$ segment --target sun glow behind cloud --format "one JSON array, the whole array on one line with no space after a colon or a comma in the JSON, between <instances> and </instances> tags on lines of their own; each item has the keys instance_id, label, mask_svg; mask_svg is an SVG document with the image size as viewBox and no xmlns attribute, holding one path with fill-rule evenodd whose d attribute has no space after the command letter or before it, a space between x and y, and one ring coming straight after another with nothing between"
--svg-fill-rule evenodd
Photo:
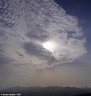
<instances>
[{"instance_id":1,"label":"sun glow behind cloud","mask_svg":"<svg viewBox=\"0 0 91 96\"><path fill-rule=\"evenodd\" d=\"M42 44L44 48L52 52L54 52L55 48L55 44L49 41L50 42L46 42Z\"/></svg>"},{"instance_id":2,"label":"sun glow behind cloud","mask_svg":"<svg viewBox=\"0 0 91 96\"><path fill-rule=\"evenodd\" d=\"M72 16L66 14L65 10L60 6L60 7L52 0L43 1L41 0L33 0L26 2L25 1L27 0L22 0L20 3L19 0L8 0L8 4L6 1L5 4L6 10L7 12L0 15L0 32L1 30L0 37L0 42L1 50L4 50L0 52L4 55L2 55L0 56L0 60L4 66L6 63L6 62L10 64L11 65L15 65L19 66L19 65L23 66L21 67L22 69L25 63L27 65L25 66L32 67L42 69L49 68L59 64L64 63L74 62L74 60L81 56L82 56L86 53L86 49L84 46L84 45L86 41L83 35L83 33L81 29L78 24L80 24L79 23L76 17ZM47 51L43 50L46 49L47 49ZM54 41L49 41L52 40ZM41 44L38 43L40 42Z\"/></svg>"}]
</instances>

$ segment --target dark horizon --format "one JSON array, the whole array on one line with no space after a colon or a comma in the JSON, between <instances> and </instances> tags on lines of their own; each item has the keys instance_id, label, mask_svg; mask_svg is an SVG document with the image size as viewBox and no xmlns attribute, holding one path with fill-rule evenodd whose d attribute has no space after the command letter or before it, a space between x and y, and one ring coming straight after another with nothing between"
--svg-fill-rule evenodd
<instances>
[{"instance_id":1,"label":"dark horizon","mask_svg":"<svg viewBox=\"0 0 91 96\"><path fill-rule=\"evenodd\" d=\"M11 94L15 94L15 96L17 96L17 94L20 94L22 96L33 96L31 95L36 96L41 96L39 95L44 96L51 96L49 95L54 96L54 95L59 96L80 96L78 95L85 96L90 96L91 94L91 88L82 88L72 87L68 87L54 86L41 87L37 86L39 87L25 87L15 86L17 87L8 88L1 90L0 89L0 94L8 94L8 96L11 92Z\"/></svg>"}]
</instances>

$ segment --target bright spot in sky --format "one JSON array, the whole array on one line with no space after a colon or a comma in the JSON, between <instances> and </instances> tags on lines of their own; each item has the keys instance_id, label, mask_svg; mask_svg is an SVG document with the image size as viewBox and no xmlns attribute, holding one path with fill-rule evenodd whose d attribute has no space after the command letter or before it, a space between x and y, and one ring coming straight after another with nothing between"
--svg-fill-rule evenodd
<instances>
[{"instance_id":1,"label":"bright spot in sky","mask_svg":"<svg viewBox=\"0 0 91 96\"><path fill-rule=\"evenodd\" d=\"M48 50L53 52L54 50L54 48L55 44L51 42L45 42L44 44L43 42L43 47Z\"/></svg>"}]
</instances>

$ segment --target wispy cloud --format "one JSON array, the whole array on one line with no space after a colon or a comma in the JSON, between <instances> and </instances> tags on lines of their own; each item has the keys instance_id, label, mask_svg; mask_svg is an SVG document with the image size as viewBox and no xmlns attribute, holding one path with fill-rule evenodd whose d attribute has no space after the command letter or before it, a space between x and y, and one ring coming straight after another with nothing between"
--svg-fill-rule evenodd
<instances>
[{"instance_id":1,"label":"wispy cloud","mask_svg":"<svg viewBox=\"0 0 91 96\"><path fill-rule=\"evenodd\" d=\"M3 55L0 58L0 63L5 64L11 61L6 58L6 57L14 60L13 63L14 64L28 64L37 66L35 67L41 69L52 67L59 64L64 63L72 62L79 57L84 55L86 53L86 49L84 45L86 41L82 31L80 27L79 28L79 23L76 17L72 16L66 14L65 10L61 7L60 7L52 0L27 0L9 0L4 2L3 1L3 6L0 6L1 7L0 12L1 12L0 19L0 43L5 45L4 52L5 53L1 53L6 56L4 59ZM53 41L58 45L56 49L55 50L56 54L52 54L43 48L41 44L47 41ZM0 49L1 50L3 50L3 48Z\"/></svg>"}]
</instances>

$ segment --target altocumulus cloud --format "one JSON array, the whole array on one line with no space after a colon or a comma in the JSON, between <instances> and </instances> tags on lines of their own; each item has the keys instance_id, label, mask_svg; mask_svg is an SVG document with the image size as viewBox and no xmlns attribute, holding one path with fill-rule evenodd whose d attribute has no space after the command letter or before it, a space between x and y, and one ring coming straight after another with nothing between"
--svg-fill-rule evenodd
<instances>
[{"instance_id":1,"label":"altocumulus cloud","mask_svg":"<svg viewBox=\"0 0 91 96\"><path fill-rule=\"evenodd\" d=\"M56 4L53 0L2 0L0 2L0 50L4 50L0 52L2 54L0 57L0 63L1 63L5 65L7 63L5 62L16 65L14 64L20 64L24 65L25 64L29 66L35 65L35 68L45 69L43 68L49 68L62 63L67 63L72 62L79 57L84 55L86 52L86 48L84 47L85 41L86 43L85 38L83 35L82 29L78 26L79 23L76 17L72 16L66 14L65 10L60 6ZM43 48L41 44L49 40L54 41L58 45L56 51L55 49L56 54L50 54L52 53ZM13 60L13 62L10 62L10 60Z\"/></svg>"}]
</instances>

